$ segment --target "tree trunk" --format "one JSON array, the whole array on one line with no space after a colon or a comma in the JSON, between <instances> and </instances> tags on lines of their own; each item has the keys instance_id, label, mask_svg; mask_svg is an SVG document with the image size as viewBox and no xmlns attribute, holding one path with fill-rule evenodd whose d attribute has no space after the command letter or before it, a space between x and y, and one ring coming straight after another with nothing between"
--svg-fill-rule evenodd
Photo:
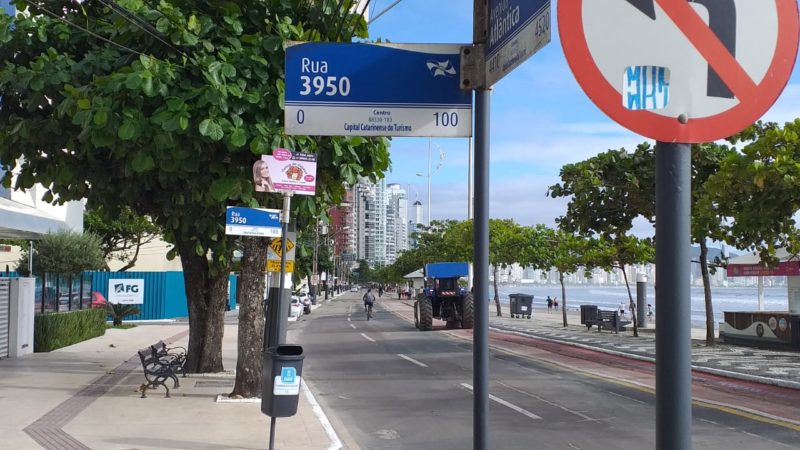
<instances>
[{"instance_id":1,"label":"tree trunk","mask_svg":"<svg viewBox=\"0 0 800 450\"><path fill-rule=\"evenodd\" d=\"M265 287L264 269L267 261L267 247L264 238L254 237L243 237L244 251L241 276L238 292L241 292L239 311L238 340L238 352L235 385L230 395L237 395L247 398L261 397L262 360L263 356L265 315L263 306Z\"/></svg>"},{"instance_id":2,"label":"tree trunk","mask_svg":"<svg viewBox=\"0 0 800 450\"><path fill-rule=\"evenodd\" d=\"M715 329L713 308L709 273L707 257L708 251L705 240L703 238L700 242L700 259L701 273L703 282L706 316L706 346L711 347L715 347Z\"/></svg>"},{"instance_id":3,"label":"tree trunk","mask_svg":"<svg viewBox=\"0 0 800 450\"><path fill-rule=\"evenodd\" d=\"M494 274L493 284L494 290L494 299L496 307L498 317L501 317L502 315L501 307L499 299L498 282L499 271L497 266L494 266L493 274Z\"/></svg>"},{"instance_id":4,"label":"tree trunk","mask_svg":"<svg viewBox=\"0 0 800 450\"><path fill-rule=\"evenodd\" d=\"M222 362L221 348L223 333L225 304L228 278L227 270L219 270L216 275L212 276L206 255L196 255L194 241L184 241L178 237L177 244L184 272L184 280L188 306L189 320L189 344L187 350L187 358L185 369L191 373L199 373L220 372L224 370Z\"/></svg>"},{"instance_id":5,"label":"tree trunk","mask_svg":"<svg viewBox=\"0 0 800 450\"><path fill-rule=\"evenodd\" d=\"M632 318L631 319L633 326L634 337L638 337L638 330L637 315L636 310L637 312L636 304L632 296L627 275L624 263L621 268L622 268L623 275L629 297L629 310L630 308Z\"/></svg>"},{"instance_id":6,"label":"tree trunk","mask_svg":"<svg viewBox=\"0 0 800 450\"><path fill-rule=\"evenodd\" d=\"M137 260L139 255L142 243L141 240L141 235L137 236L137 241L135 249L135 253L128 263L123 266L122 268L118 269L118 272L124 272L131 268L135 266Z\"/></svg>"},{"instance_id":7,"label":"tree trunk","mask_svg":"<svg viewBox=\"0 0 800 450\"><path fill-rule=\"evenodd\" d=\"M561 305L562 311L563 327L568 327L566 308L566 299L564 279L563 273L559 271L559 279L561 286L562 294L562 298Z\"/></svg>"}]
</instances>

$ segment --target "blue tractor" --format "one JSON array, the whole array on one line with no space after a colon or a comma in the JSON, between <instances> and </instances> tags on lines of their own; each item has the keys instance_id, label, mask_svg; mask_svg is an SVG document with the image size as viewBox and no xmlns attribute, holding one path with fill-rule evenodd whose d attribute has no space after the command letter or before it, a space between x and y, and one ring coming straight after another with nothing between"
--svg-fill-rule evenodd
<instances>
[{"instance_id":1,"label":"blue tractor","mask_svg":"<svg viewBox=\"0 0 800 450\"><path fill-rule=\"evenodd\" d=\"M468 276L468 263L450 262L442 262L440 263L430 263L425 266L425 276L427 280L427 286L418 297L414 304L415 326L422 331L428 331L432 329L432 322L434 318L445 321L448 328L457 328L472 329L474 321L474 302L472 294L458 285L459 278Z\"/></svg>"}]
</instances>

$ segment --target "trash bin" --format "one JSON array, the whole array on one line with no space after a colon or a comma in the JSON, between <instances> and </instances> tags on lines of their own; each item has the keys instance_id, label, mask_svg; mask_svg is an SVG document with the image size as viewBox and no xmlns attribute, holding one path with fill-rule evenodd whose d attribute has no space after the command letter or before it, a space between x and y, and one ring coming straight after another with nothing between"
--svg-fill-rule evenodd
<instances>
[{"instance_id":1,"label":"trash bin","mask_svg":"<svg viewBox=\"0 0 800 450\"><path fill-rule=\"evenodd\" d=\"M517 293L509 295L510 301L510 314L512 318L526 316L529 320L531 317L533 295Z\"/></svg>"},{"instance_id":2,"label":"trash bin","mask_svg":"<svg viewBox=\"0 0 800 450\"><path fill-rule=\"evenodd\" d=\"M587 323L591 325L597 319L598 313L598 306L594 305L580 305L581 319L581 324L586 325Z\"/></svg>"},{"instance_id":3,"label":"trash bin","mask_svg":"<svg viewBox=\"0 0 800 450\"><path fill-rule=\"evenodd\" d=\"M297 345L280 345L276 347L271 347L265 352L262 376L262 394L261 409L262 413L274 417L289 417L296 414L298 403L304 355L302 347Z\"/></svg>"}]
</instances>

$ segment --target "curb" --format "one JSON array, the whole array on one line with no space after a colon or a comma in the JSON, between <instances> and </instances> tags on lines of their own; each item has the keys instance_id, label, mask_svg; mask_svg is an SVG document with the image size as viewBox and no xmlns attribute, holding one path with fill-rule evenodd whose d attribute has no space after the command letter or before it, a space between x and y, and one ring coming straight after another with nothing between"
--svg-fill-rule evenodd
<instances>
[{"instance_id":1,"label":"curb","mask_svg":"<svg viewBox=\"0 0 800 450\"><path fill-rule=\"evenodd\" d=\"M796 382L730 371L700 366L692 364L690 368L695 371L736 379L798 390L800 390L800 382ZM600 352L616 356L652 363L656 362L655 358L617 351L573 342L554 339L521 332L496 328L490 326L488 329L493 331L532 338L554 343L569 345L588 350Z\"/></svg>"},{"instance_id":2,"label":"curb","mask_svg":"<svg viewBox=\"0 0 800 450\"><path fill-rule=\"evenodd\" d=\"M692 364L690 368L694 371L735 379L797 390L800 390L800 382L791 381L741 373L726 370L700 366ZM548 342L572 346L584 349L651 363L655 364L655 358L608 349L600 347L586 345L580 343L549 338L517 331L502 329L490 325L488 330L492 331L542 340ZM400 302L406 305L413 308L413 304L410 304L405 301Z\"/></svg>"}]
</instances>

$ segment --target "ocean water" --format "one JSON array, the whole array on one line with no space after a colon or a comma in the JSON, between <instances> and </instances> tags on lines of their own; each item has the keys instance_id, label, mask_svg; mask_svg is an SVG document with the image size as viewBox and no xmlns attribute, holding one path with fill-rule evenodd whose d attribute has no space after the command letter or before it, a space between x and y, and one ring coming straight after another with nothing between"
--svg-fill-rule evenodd
<instances>
[{"instance_id":1,"label":"ocean water","mask_svg":"<svg viewBox=\"0 0 800 450\"><path fill-rule=\"evenodd\" d=\"M568 310L579 310L582 304L596 305L602 309L616 309L623 302L627 308L629 301L626 286L579 286L566 286L566 297ZM756 287L712 287L712 300L716 324L723 321L723 311L758 311L758 291ZM518 293L533 295L533 309L546 309L546 296L558 297L560 306L563 304L560 285L539 285L523 284L509 285L498 285L501 303L508 304L509 294ZM765 311L788 311L788 292L786 287L764 287ZM703 327L705 323L705 301L702 287L691 287L691 313L692 325ZM653 305L657 315L659 306L656 300L654 288L648 285L647 292L647 302ZM631 294L636 302L636 284L631 283ZM493 300L493 287L490 296Z\"/></svg>"}]
</instances>

